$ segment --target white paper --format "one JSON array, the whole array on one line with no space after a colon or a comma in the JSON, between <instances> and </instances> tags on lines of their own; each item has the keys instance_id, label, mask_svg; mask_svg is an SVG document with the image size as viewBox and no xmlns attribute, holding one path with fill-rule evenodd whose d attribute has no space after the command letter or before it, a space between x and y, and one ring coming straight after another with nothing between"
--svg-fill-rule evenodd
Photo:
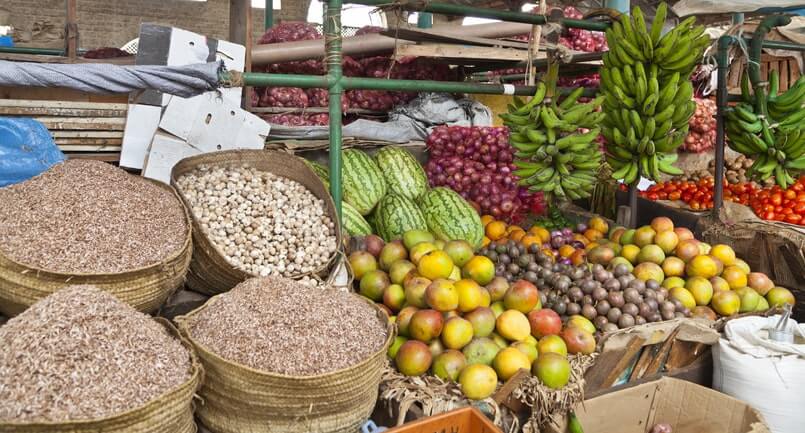
<instances>
[{"instance_id":1,"label":"white paper","mask_svg":"<svg viewBox=\"0 0 805 433\"><path fill-rule=\"evenodd\" d=\"M133 169L142 169L150 145L157 128L162 110L161 107L148 105L130 104L128 107L127 118L122 143L120 159L120 166Z\"/></svg>"}]
</instances>

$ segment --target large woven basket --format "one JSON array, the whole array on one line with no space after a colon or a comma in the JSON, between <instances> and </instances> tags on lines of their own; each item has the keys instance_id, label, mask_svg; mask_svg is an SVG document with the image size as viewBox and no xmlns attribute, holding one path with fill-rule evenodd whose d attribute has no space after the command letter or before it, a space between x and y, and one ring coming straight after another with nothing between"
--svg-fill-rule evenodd
<instances>
[{"instance_id":1,"label":"large woven basket","mask_svg":"<svg viewBox=\"0 0 805 433\"><path fill-rule=\"evenodd\" d=\"M162 183L145 179L171 192L177 200L177 205L182 205L185 215L186 231L184 245L171 256L156 264L124 272L104 274L74 274L53 272L19 263L0 253L0 311L6 315L13 316L20 313L39 300L68 285L92 285L112 294L122 301L143 312L151 312L159 308L169 296L182 286L192 257L191 226L189 214L173 188ZM159 227L154 227L154 236L159 237Z\"/></svg>"},{"instance_id":2,"label":"large woven basket","mask_svg":"<svg viewBox=\"0 0 805 433\"><path fill-rule=\"evenodd\" d=\"M325 201L327 214L337 226L338 220L334 204L325 186L316 175L301 159L283 152L258 150L233 150L202 154L184 159L174 166L171 173L171 184L175 187L187 208L191 208L184 194L177 185L177 180L186 174L193 171L200 165L232 167L245 165L299 182L318 198ZM226 292L241 282L256 276L236 268L228 263L219 249L215 247L202 230L197 218L191 213L193 230L194 252L187 279L187 285L195 291L208 294L216 294ZM334 250L327 263L312 273L325 279L338 254ZM336 229L337 245L341 245L341 231ZM288 278L297 279L311 274L299 273Z\"/></svg>"},{"instance_id":3,"label":"large woven basket","mask_svg":"<svg viewBox=\"0 0 805 433\"><path fill-rule=\"evenodd\" d=\"M320 375L297 377L259 371L225 359L217 355L193 339L190 333L189 320L216 302L217 296L212 298L203 306L186 315L174 319L183 335L193 344L206 372L206 379L200 392L203 402L197 409L197 415L203 424L214 433L328 433L332 432L355 433L371 414L376 403L380 381L388 348L394 338L394 329L386 314L373 304L376 313L386 324L387 338L382 348L360 363L348 368Z\"/></svg>"},{"instance_id":4,"label":"large woven basket","mask_svg":"<svg viewBox=\"0 0 805 433\"><path fill-rule=\"evenodd\" d=\"M123 413L100 419L69 422L7 423L0 421L0 433L161 433L195 433L197 429L193 418L194 408L193 398L203 380L204 372L191 346L166 319L156 318L159 323L166 327L173 336L180 339L183 345L188 348L191 358L191 377L181 385L139 407Z\"/></svg>"}]
</instances>

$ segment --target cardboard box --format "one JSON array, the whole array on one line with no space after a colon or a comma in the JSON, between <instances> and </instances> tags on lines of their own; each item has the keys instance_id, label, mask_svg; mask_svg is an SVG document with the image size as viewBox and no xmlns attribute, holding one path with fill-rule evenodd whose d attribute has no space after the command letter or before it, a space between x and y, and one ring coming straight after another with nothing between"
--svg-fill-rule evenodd
<instances>
[{"instance_id":1,"label":"cardboard box","mask_svg":"<svg viewBox=\"0 0 805 433\"><path fill-rule=\"evenodd\" d=\"M666 377L656 381L632 387L586 400L575 411L582 425L585 433L648 433L656 423L669 423L673 429L673 433L771 433L761 415L747 404L717 391L685 381ZM559 426L552 426L546 431L552 433L562 433L566 431L565 423L561 422Z\"/></svg>"}]
</instances>

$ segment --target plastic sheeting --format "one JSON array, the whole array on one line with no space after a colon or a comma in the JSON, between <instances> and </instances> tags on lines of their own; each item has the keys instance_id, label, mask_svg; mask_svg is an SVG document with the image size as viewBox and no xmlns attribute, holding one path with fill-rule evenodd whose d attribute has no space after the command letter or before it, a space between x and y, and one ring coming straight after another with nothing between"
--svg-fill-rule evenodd
<instances>
[{"instance_id":1,"label":"plastic sheeting","mask_svg":"<svg viewBox=\"0 0 805 433\"><path fill-rule=\"evenodd\" d=\"M180 66L164 66L148 65L124 66L109 64L48 64L0 61L0 86L47 87L62 87L92 93L128 93L134 91L151 89L182 97L189 97L216 89L219 85L218 73L224 67L222 62L205 63Z\"/></svg>"},{"instance_id":2,"label":"plastic sheeting","mask_svg":"<svg viewBox=\"0 0 805 433\"><path fill-rule=\"evenodd\" d=\"M407 104L396 108L390 113L388 122L379 122L362 119L357 120L342 127L342 136L371 140L379 140L400 143L406 143L413 140L426 140L431 128L442 125L477 126L492 126L492 111L481 103L467 99L456 99L445 93L423 93ZM272 125L270 137L282 139L323 139L329 137L329 128L325 126L290 127L279 125Z\"/></svg>"},{"instance_id":3,"label":"plastic sheeting","mask_svg":"<svg viewBox=\"0 0 805 433\"><path fill-rule=\"evenodd\" d=\"M672 7L673 11L679 16L687 16L697 14L727 14L739 12L751 12L762 9L794 9L802 7L805 3L801 0L780 0L772 2L761 0L681 0Z\"/></svg>"},{"instance_id":4,"label":"plastic sheeting","mask_svg":"<svg viewBox=\"0 0 805 433\"><path fill-rule=\"evenodd\" d=\"M40 122L27 118L20 118L0 117L0 187L22 182L43 172L53 165L66 159L53 141L48 130Z\"/></svg>"},{"instance_id":5,"label":"plastic sheeting","mask_svg":"<svg viewBox=\"0 0 805 433\"><path fill-rule=\"evenodd\" d=\"M793 331L795 338L799 338L800 344L777 342L768 339L767 332L780 320L780 316L772 317L748 317L732 320L726 324L724 336L713 349L714 365L713 388L748 403L762 414L773 433L802 433L805 422L805 391L805 345L800 343L805 336L805 325L798 325L791 319L788 323L788 329Z\"/></svg>"}]
</instances>

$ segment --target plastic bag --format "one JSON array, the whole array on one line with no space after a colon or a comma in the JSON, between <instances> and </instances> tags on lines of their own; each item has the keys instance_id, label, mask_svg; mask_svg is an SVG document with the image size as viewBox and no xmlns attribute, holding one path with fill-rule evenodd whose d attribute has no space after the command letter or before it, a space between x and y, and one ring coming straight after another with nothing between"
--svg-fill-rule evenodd
<instances>
[{"instance_id":1,"label":"plastic bag","mask_svg":"<svg viewBox=\"0 0 805 433\"><path fill-rule=\"evenodd\" d=\"M53 165L66 159L65 155L58 149L49 132L41 123L33 119L23 118L0 117L0 187L22 182L43 172Z\"/></svg>"},{"instance_id":2,"label":"plastic bag","mask_svg":"<svg viewBox=\"0 0 805 433\"><path fill-rule=\"evenodd\" d=\"M762 414L773 433L801 433L805 424L805 391L805 344L787 343L778 342L768 339L767 330L773 328L781 317L750 317L732 320L727 323L724 336L713 348L714 365L713 388L748 403ZM798 325L790 319L788 329L794 329L794 336L805 337L805 325Z\"/></svg>"}]
</instances>

